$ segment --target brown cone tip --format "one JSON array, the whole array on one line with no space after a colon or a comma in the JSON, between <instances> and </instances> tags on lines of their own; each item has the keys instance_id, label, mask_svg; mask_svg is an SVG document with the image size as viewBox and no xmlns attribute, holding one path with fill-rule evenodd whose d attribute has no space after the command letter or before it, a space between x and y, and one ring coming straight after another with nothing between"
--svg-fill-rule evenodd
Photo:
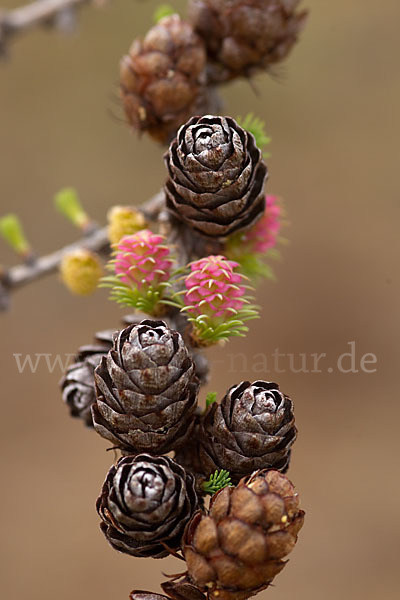
<instances>
[{"instance_id":1,"label":"brown cone tip","mask_svg":"<svg viewBox=\"0 0 400 600\"><path fill-rule=\"evenodd\" d=\"M187 576L178 581L169 581L161 584L163 591L173 600L205 600L205 595L194 585L190 581Z\"/></svg>"},{"instance_id":2,"label":"brown cone tip","mask_svg":"<svg viewBox=\"0 0 400 600\"><path fill-rule=\"evenodd\" d=\"M214 600L243 600L268 587L274 578L286 565L285 559L295 546L298 533L304 522L304 512L299 509L299 500L293 485L286 476L274 470L256 472L248 478L242 479L236 488L226 487L213 496L208 515L201 512L195 514L186 528L183 544L183 549L190 580L203 591L207 590L210 598Z\"/></svg>"}]
</instances>

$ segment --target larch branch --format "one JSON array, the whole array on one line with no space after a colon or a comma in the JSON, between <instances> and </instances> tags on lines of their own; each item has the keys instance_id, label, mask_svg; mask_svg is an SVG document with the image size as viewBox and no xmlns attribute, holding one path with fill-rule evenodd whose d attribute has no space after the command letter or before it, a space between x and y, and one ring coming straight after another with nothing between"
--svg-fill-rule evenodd
<instances>
[{"instance_id":1,"label":"larch branch","mask_svg":"<svg viewBox=\"0 0 400 600\"><path fill-rule=\"evenodd\" d=\"M51 274L57 271L64 256L69 253L82 248L95 252L103 253L108 251L109 245L107 231L107 227L93 226L87 234L75 242L70 244L47 255L30 259L24 264L17 265L8 269L0 269L0 310L6 310L9 306L11 292L43 277ZM147 220L153 222L158 220L158 216L164 207L165 201L164 192L162 190L138 208Z\"/></svg>"}]
</instances>

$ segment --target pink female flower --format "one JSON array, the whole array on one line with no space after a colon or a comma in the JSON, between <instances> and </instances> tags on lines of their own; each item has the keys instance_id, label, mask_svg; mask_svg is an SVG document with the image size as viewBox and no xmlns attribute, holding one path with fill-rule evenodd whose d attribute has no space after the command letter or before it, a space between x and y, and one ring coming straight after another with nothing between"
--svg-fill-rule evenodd
<instances>
[{"instance_id":1,"label":"pink female flower","mask_svg":"<svg viewBox=\"0 0 400 600\"><path fill-rule=\"evenodd\" d=\"M211 256L192 262L190 266L191 271L185 280L186 291L185 296L186 311L197 317L203 315L222 322L226 319L231 318L244 307L245 301L243 297L245 293L245 288L242 283L243 276L234 271L238 263L228 260L223 256Z\"/></svg>"},{"instance_id":2,"label":"pink female flower","mask_svg":"<svg viewBox=\"0 0 400 600\"><path fill-rule=\"evenodd\" d=\"M212 255L190 263L190 272L185 279L185 287L181 310L186 312L188 320L193 326L192 343L199 346L205 346L220 342L225 342L232 336L244 336L248 329L244 322L258 317L257 308L251 305L245 294L247 287L243 284L244 276L235 270L239 265L223 256Z\"/></svg>"},{"instance_id":3,"label":"pink female flower","mask_svg":"<svg viewBox=\"0 0 400 600\"><path fill-rule=\"evenodd\" d=\"M126 236L124 236L116 246L116 253L114 261L114 265L115 273L123 283L142 292L146 292L149 288L156 289L163 283L170 279L173 261L170 258L170 250L167 246L163 245L164 239L161 235L155 234L149 230L142 230L134 234Z\"/></svg>"},{"instance_id":4,"label":"pink female flower","mask_svg":"<svg viewBox=\"0 0 400 600\"><path fill-rule=\"evenodd\" d=\"M261 254L272 248L276 245L277 239L281 226L281 221L280 219L282 211L278 197L271 195L266 195L266 209L262 218L247 232L242 236L242 244L246 247L247 251L255 252Z\"/></svg>"}]
</instances>

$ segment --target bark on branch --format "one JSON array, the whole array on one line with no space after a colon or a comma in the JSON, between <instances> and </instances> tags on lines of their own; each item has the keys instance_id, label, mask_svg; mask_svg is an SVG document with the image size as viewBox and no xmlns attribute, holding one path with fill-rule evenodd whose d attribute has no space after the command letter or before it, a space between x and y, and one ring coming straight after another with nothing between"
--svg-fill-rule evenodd
<instances>
[{"instance_id":1,"label":"bark on branch","mask_svg":"<svg viewBox=\"0 0 400 600\"><path fill-rule=\"evenodd\" d=\"M34 258L25 264L18 265L9 269L0 270L0 311L5 310L9 307L11 292L43 277L51 274L57 271L64 256L69 253L80 248L84 248L94 252L102 253L108 251L109 244L106 227L102 227L94 226L85 236L75 242L45 256ZM162 190L138 208L144 215L147 221L157 221L160 213L164 207L165 201L164 192Z\"/></svg>"},{"instance_id":2,"label":"bark on branch","mask_svg":"<svg viewBox=\"0 0 400 600\"><path fill-rule=\"evenodd\" d=\"M38 26L53 26L60 29L69 29L73 20L75 10L86 4L102 4L102 0L37 0L29 4L9 11L0 12L0 53L5 53L9 40L13 37L19 34L32 29Z\"/></svg>"}]
</instances>

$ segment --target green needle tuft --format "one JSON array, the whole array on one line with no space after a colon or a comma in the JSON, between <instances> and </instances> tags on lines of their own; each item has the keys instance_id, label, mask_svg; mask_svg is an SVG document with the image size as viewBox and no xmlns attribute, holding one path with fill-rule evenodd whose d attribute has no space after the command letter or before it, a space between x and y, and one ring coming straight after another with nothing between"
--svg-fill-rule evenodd
<instances>
[{"instance_id":1,"label":"green needle tuft","mask_svg":"<svg viewBox=\"0 0 400 600\"><path fill-rule=\"evenodd\" d=\"M237 117L236 120L241 127L246 130L253 134L256 141L257 146L261 149L263 149L270 144L271 138L266 134L265 129L265 122L251 113L248 113L245 118ZM263 156L267 157L268 153Z\"/></svg>"},{"instance_id":2,"label":"green needle tuft","mask_svg":"<svg viewBox=\"0 0 400 600\"><path fill-rule=\"evenodd\" d=\"M204 482L202 485L203 490L206 494L213 495L220 490L228 486L232 485L229 471L225 470L216 470L215 473L210 476L208 481Z\"/></svg>"},{"instance_id":3,"label":"green needle tuft","mask_svg":"<svg viewBox=\"0 0 400 600\"><path fill-rule=\"evenodd\" d=\"M217 400L217 393L215 392L209 392L206 397L206 408L207 408Z\"/></svg>"}]
</instances>

